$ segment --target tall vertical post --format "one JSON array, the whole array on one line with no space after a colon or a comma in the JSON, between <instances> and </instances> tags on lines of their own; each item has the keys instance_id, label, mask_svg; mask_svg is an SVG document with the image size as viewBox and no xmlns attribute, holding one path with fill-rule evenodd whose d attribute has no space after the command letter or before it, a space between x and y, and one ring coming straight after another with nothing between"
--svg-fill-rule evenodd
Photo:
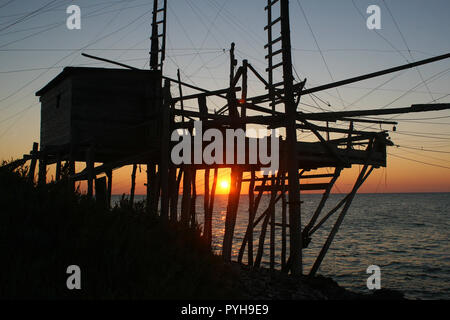
<instances>
[{"instance_id":1,"label":"tall vertical post","mask_svg":"<svg viewBox=\"0 0 450 320\"><path fill-rule=\"evenodd\" d=\"M93 198L93 185L95 177L94 172L94 158L93 151L94 151L92 146L91 146L87 149L86 153L86 157L87 177L87 194L89 198Z\"/></svg>"},{"instance_id":2,"label":"tall vertical post","mask_svg":"<svg viewBox=\"0 0 450 320\"><path fill-rule=\"evenodd\" d=\"M182 89L181 80L180 70L178 68L177 70L177 77L178 83L179 97L181 98L180 101L181 110L184 111L184 102L182 98L183 97L183 93ZM184 125L185 119L185 117L183 113L182 118L182 122Z\"/></svg>"},{"instance_id":3,"label":"tall vertical post","mask_svg":"<svg viewBox=\"0 0 450 320\"><path fill-rule=\"evenodd\" d=\"M235 46L235 42L231 43L230 54L230 78L229 83L230 81L230 87L232 83L234 78L234 69L237 63L237 61L235 58L234 52Z\"/></svg>"},{"instance_id":4,"label":"tall vertical post","mask_svg":"<svg viewBox=\"0 0 450 320\"><path fill-rule=\"evenodd\" d=\"M247 262L249 266L253 266L253 226L256 213L255 208L254 194L255 178L255 171L252 167L251 174L251 180L249 186L249 211L248 234L248 262Z\"/></svg>"},{"instance_id":5,"label":"tall vertical post","mask_svg":"<svg viewBox=\"0 0 450 320\"><path fill-rule=\"evenodd\" d=\"M160 70L162 73L163 64L164 59L165 61L165 50L166 32L167 0L162 0L162 7L158 6L160 0L154 0L153 5L152 27L151 40L150 63L150 70ZM158 14L162 12L162 18L160 15L158 21ZM159 38L161 38L161 49L159 43ZM159 25L162 24L162 30L160 30Z\"/></svg>"},{"instance_id":6,"label":"tall vertical post","mask_svg":"<svg viewBox=\"0 0 450 320\"><path fill-rule=\"evenodd\" d=\"M98 206L104 209L108 207L107 204L107 184L106 177L100 177L102 178L95 179L95 199Z\"/></svg>"},{"instance_id":7,"label":"tall vertical post","mask_svg":"<svg viewBox=\"0 0 450 320\"><path fill-rule=\"evenodd\" d=\"M31 153L32 158L31 159L30 170L29 168L28 178L29 182L35 183L34 182L35 170L36 166L39 143L35 142L34 141L33 146Z\"/></svg>"},{"instance_id":8,"label":"tall vertical post","mask_svg":"<svg viewBox=\"0 0 450 320\"><path fill-rule=\"evenodd\" d=\"M203 203L204 211L204 225L203 236L205 240L209 237L208 233L209 233L210 216L209 215L209 198L210 186L209 182L210 178L210 169L211 168L207 167L204 172L204 199Z\"/></svg>"},{"instance_id":9,"label":"tall vertical post","mask_svg":"<svg viewBox=\"0 0 450 320\"><path fill-rule=\"evenodd\" d=\"M294 98L291 51L290 34L289 9L289 0L280 0L281 27L282 47L283 69L285 112L287 116L286 125L286 143L289 147L287 151L288 174L289 208L290 240L290 257L292 262L291 269L292 275L297 276L302 274L302 250L301 221L299 183L298 172L296 122L296 106Z\"/></svg>"},{"instance_id":10,"label":"tall vertical post","mask_svg":"<svg viewBox=\"0 0 450 320\"><path fill-rule=\"evenodd\" d=\"M248 62L247 60L243 60L243 64L242 65L243 69L242 74L242 84L241 101L240 99L241 107L241 117L244 118L246 117L246 102L247 98L248 76Z\"/></svg>"},{"instance_id":11,"label":"tall vertical post","mask_svg":"<svg viewBox=\"0 0 450 320\"><path fill-rule=\"evenodd\" d=\"M74 154L74 150L73 146L70 147L69 156L69 185L68 183L69 190L71 193L75 192L75 182L73 178L71 178L75 175L76 171L76 163Z\"/></svg>"},{"instance_id":12,"label":"tall vertical post","mask_svg":"<svg viewBox=\"0 0 450 320\"><path fill-rule=\"evenodd\" d=\"M107 204L107 206L108 210L111 206L111 202L112 188L112 170L110 169L105 172L107 177L107 200L106 198Z\"/></svg>"},{"instance_id":13,"label":"tall vertical post","mask_svg":"<svg viewBox=\"0 0 450 320\"><path fill-rule=\"evenodd\" d=\"M214 205L215 193L217 184L218 174L218 169L217 166L214 170L213 183L211 189L209 198L208 215L207 220L205 220L205 231L207 232L205 236L206 241L209 247L211 247L212 241L212 220Z\"/></svg>"},{"instance_id":14,"label":"tall vertical post","mask_svg":"<svg viewBox=\"0 0 450 320\"><path fill-rule=\"evenodd\" d=\"M161 216L163 221L168 221L169 197L168 179L169 159L169 154L170 126L169 122L170 94L170 81L166 80L164 87L162 118L161 150L161 155L159 167L160 176L161 192Z\"/></svg>"},{"instance_id":15,"label":"tall vertical post","mask_svg":"<svg viewBox=\"0 0 450 320\"><path fill-rule=\"evenodd\" d=\"M240 195L242 183L242 168L238 165L236 165L237 161L236 147L234 143L232 144L235 146L234 153L234 162L231 167L230 180L230 188L228 198L227 210L225 222L225 230L223 239L222 254L223 259L228 262L231 261L231 257L233 240ZM234 56L235 43L232 43L230 53L230 89L227 96L230 119L236 120L239 118L239 114L237 110L237 104L236 93L234 89L236 81L239 81L239 71L237 75L234 74L234 68L237 63Z\"/></svg>"},{"instance_id":16,"label":"tall vertical post","mask_svg":"<svg viewBox=\"0 0 450 320\"><path fill-rule=\"evenodd\" d=\"M157 22L158 10L158 0L153 0L153 9L152 24L151 43L150 62L150 66L151 70L156 70L158 67L159 39L158 34L158 26Z\"/></svg>"},{"instance_id":17,"label":"tall vertical post","mask_svg":"<svg viewBox=\"0 0 450 320\"><path fill-rule=\"evenodd\" d=\"M185 164L183 167L183 187L181 215L181 223L186 229L189 225L189 216L191 205L190 207L191 197L191 170L192 170L190 165Z\"/></svg>"},{"instance_id":18,"label":"tall vertical post","mask_svg":"<svg viewBox=\"0 0 450 320\"><path fill-rule=\"evenodd\" d=\"M55 177L55 181L59 181L61 176L61 153L59 152L57 153L56 166Z\"/></svg>"},{"instance_id":19,"label":"tall vertical post","mask_svg":"<svg viewBox=\"0 0 450 320\"><path fill-rule=\"evenodd\" d=\"M153 182L154 172L154 167L151 162L150 159L147 163L146 173L147 177L146 190L146 205L147 213L152 213L153 206L152 195L151 183Z\"/></svg>"},{"instance_id":20,"label":"tall vertical post","mask_svg":"<svg viewBox=\"0 0 450 320\"><path fill-rule=\"evenodd\" d=\"M39 165L38 180L38 184L41 185L45 185L46 183L47 163L47 155L45 149L43 150L41 145L41 151L39 157Z\"/></svg>"},{"instance_id":21,"label":"tall vertical post","mask_svg":"<svg viewBox=\"0 0 450 320\"><path fill-rule=\"evenodd\" d=\"M177 179L177 169L174 164L169 164L169 187L170 203L169 220L173 222L177 221L178 196Z\"/></svg>"},{"instance_id":22,"label":"tall vertical post","mask_svg":"<svg viewBox=\"0 0 450 320\"><path fill-rule=\"evenodd\" d=\"M137 164L133 164L131 179L131 183L130 198L130 205L133 206L134 202L135 190L136 178Z\"/></svg>"},{"instance_id":23,"label":"tall vertical post","mask_svg":"<svg viewBox=\"0 0 450 320\"><path fill-rule=\"evenodd\" d=\"M193 166L191 179L192 189L191 193L190 212L190 223L191 227L195 227L196 221L196 199L197 195L196 186L196 176L197 170Z\"/></svg>"}]
</instances>

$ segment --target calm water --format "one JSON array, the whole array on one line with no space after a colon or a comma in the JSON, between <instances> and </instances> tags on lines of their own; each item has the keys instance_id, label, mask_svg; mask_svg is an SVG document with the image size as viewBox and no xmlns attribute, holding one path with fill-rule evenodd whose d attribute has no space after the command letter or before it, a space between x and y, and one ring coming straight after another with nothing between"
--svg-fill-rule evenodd
<instances>
[{"instance_id":1,"label":"calm water","mask_svg":"<svg viewBox=\"0 0 450 320\"><path fill-rule=\"evenodd\" d=\"M381 287L401 290L410 299L450 299L450 249L449 245L450 227L450 193L437 194L358 194L354 200L335 239L322 264L318 273L333 277L341 286L357 291L366 292L367 267L373 264L381 267ZM304 250L304 271L309 271L335 219L331 218L314 235L308 248ZM217 195L213 219L214 249L220 251L224 228L227 196ZM236 226L233 256L237 257L240 243L246 230L248 219L248 198L244 194L241 199ZM307 221L320 200L320 195L302 195L303 224ZM203 197L197 196L197 216L199 224L203 223ZM340 195L331 195L326 208L330 209L344 196ZM263 259L263 266L268 266L269 238L267 233L265 251L266 255ZM281 248L281 230L277 228L277 255L279 259ZM266 208L269 200L268 196L261 200L258 216ZM281 208L277 207L277 222L281 222ZM258 232L255 236L254 247L257 248ZM280 261L276 262L278 269Z\"/></svg>"}]
</instances>

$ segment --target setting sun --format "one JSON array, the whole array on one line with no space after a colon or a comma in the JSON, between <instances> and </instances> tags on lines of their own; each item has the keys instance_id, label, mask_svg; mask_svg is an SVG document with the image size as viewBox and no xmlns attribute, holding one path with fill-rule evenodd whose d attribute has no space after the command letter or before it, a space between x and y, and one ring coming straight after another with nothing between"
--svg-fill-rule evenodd
<instances>
[{"instance_id":1,"label":"setting sun","mask_svg":"<svg viewBox=\"0 0 450 320\"><path fill-rule=\"evenodd\" d=\"M225 191L229 189L229 185L230 185L228 180L221 180L220 182L220 186L223 191Z\"/></svg>"}]
</instances>

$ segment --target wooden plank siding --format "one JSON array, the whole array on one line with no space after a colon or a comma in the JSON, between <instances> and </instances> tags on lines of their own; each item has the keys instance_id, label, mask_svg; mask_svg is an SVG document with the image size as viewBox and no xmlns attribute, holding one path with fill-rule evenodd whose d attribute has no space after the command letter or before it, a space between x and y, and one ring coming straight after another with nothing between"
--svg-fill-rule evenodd
<instances>
[{"instance_id":1,"label":"wooden plank siding","mask_svg":"<svg viewBox=\"0 0 450 320\"><path fill-rule=\"evenodd\" d=\"M68 67L35 95L40 96L41 108L41 146L45 148L67 145L83 147L90 145L95 145L96 151L96 162L141 151L154 144L160 130L160 122L156 119L151 120L150 117L160 110L161 77L160 72L119 69L90 68L82 68Z\"/></svg>"}]
</instances>

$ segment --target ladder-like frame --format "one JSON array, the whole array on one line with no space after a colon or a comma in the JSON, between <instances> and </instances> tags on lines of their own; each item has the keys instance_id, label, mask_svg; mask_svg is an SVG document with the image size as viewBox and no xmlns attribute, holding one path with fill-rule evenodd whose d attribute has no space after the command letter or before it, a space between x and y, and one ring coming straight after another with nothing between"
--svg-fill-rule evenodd
<instances>
[{"instance_id":1,"label":"ladder-like frame","mask_svg":"<svg viewBox=\"0 0 450 320\"><path fill-rule=\"evenodd\" d=\"M166 28L167 6L167 0L162 0L162 7L159 6L160 2L159 0L154 0L153 14L152 23L151 46L150 57L150 70L162 70L165 58L166 36Z\"/></svg>"}]
</instances>

